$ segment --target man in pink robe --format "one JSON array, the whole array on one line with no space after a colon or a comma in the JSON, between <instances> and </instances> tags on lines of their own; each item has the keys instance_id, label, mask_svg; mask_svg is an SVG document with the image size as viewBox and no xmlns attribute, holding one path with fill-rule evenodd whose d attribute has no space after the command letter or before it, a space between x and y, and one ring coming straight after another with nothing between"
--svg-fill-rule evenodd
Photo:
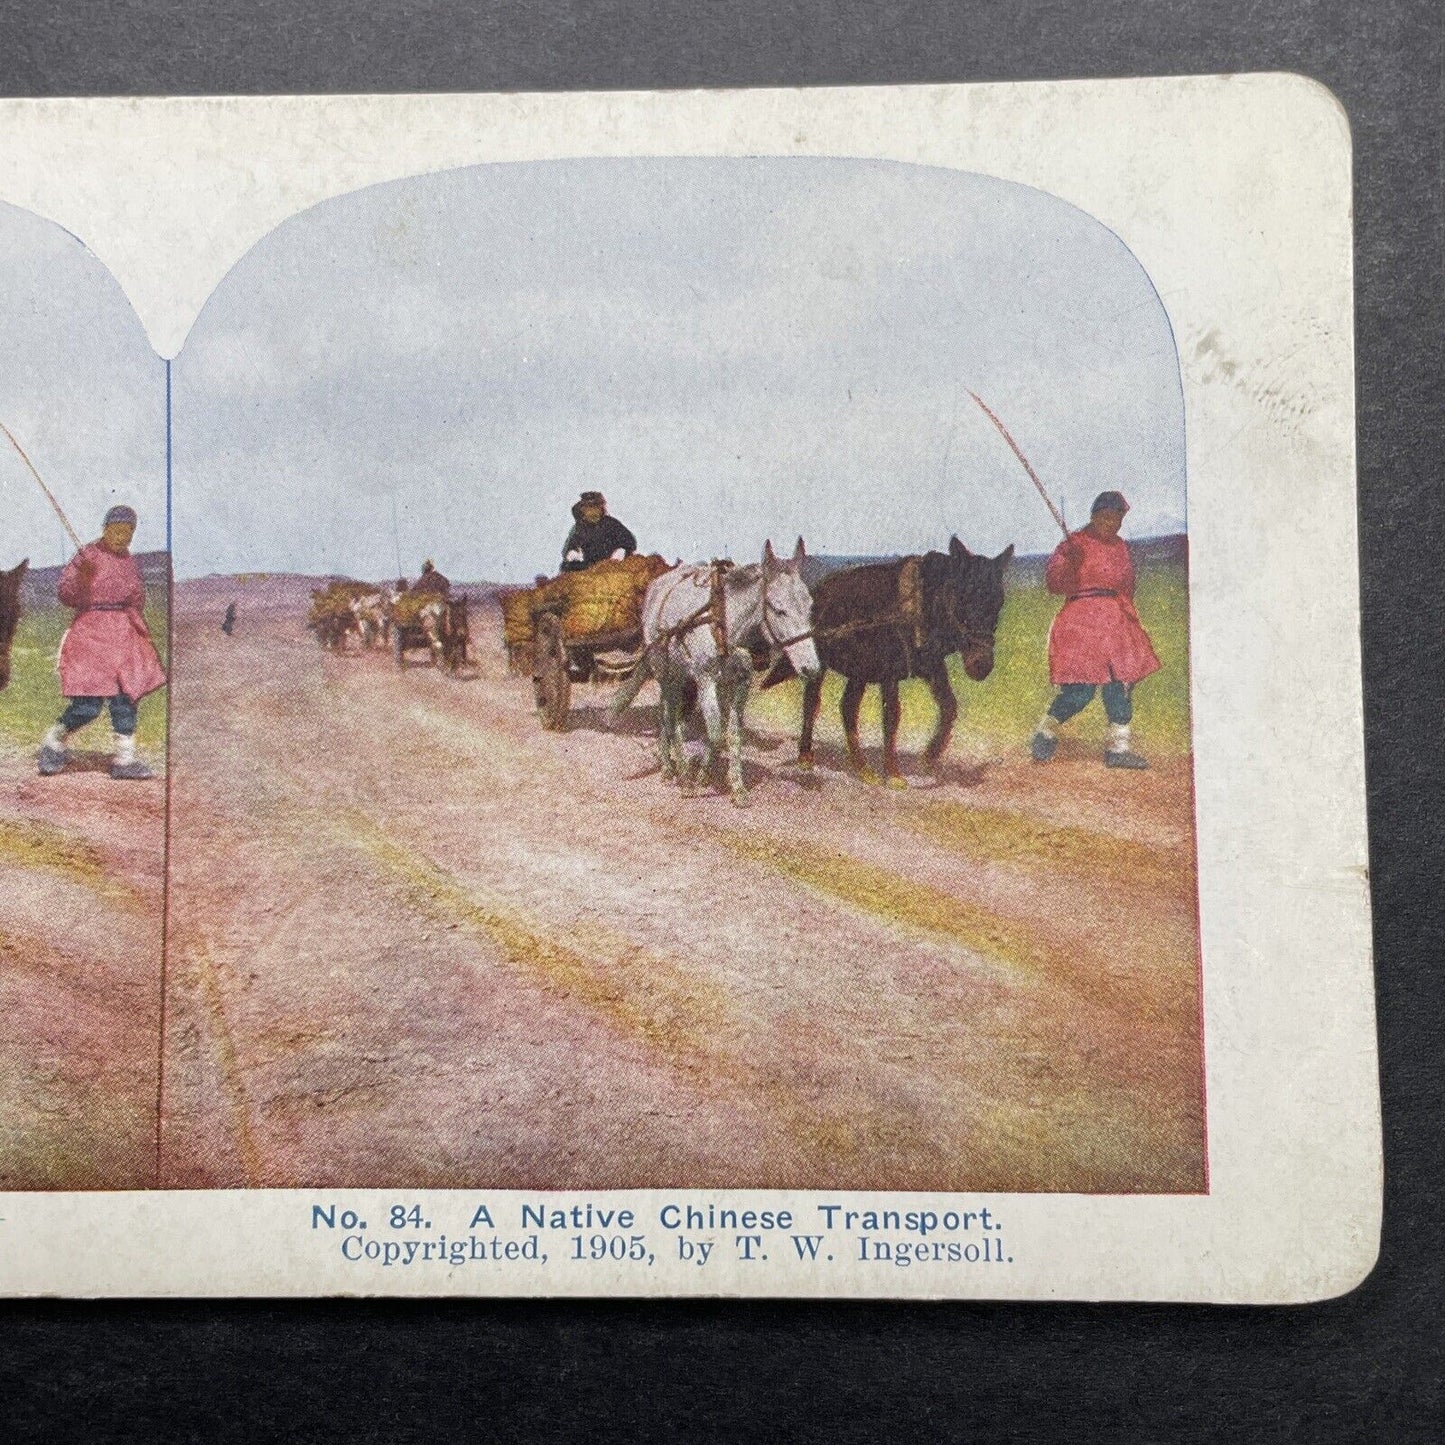
<instances>
[{"instance_id":1,"label":"man in pink robe","mask_svg":"<svg viewBox=\"0 0 1445 1445\"><path fill-rule=\"evenodd\" d=\"M118 780L145 780L154 774L136 755L137 703L166 683L166 677L144 619L145 590L139 567L128 549L138 520L133 509L118 505L106 512L101 540L84 546L63 570L58 587L59 601L77 612L61 644L57 666L67 708L43 738L38 757L39 773L48 776L63 771L68 761L66 745L71 735L97 718L108 701L116 747L109 775Z\"/></svg>"},{"instance_id":2,"label":"man in pink robe","mask_svg":"<svg viewBox=\"0 0 1445 1445\"><path fill-rule=\"evenodd\" d=\"M1100 689L1110 728L1104 763L1114 768L1143 769L1149 764L1130 747L1133 686L1161 666L1134 606L1135 574L1129 546L1118 536L1128 505L1121 493L1108 490L1095 499L1089 526L1070 535L1051 555L1044 578L1049 591L1067 598L1051 627L1049 639L1050 678L1059 690L1032 737L1031 752L1035 762L1049 762L1056 753L1058 727L1083 710Z\"/></svg>"}]
</instances>

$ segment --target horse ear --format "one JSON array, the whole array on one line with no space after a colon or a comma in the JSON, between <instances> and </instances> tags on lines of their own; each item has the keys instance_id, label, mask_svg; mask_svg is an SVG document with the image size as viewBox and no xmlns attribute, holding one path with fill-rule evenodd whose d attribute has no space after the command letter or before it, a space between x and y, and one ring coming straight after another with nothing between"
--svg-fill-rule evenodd
<instances>
[{"instance_id":1,"label":"horse ear","mask_svg":"<svg viewBox=\"0 0 1445 1445\"><path fill-rule=\"evenodd\" d=\"M963 543L954 535L950 537L949 546L950 556L956 560L964 560L972 555Z\"/></svg>"},{"instance_id":2,"label":"horse ear","mask_svg":"<svg viewBox=\"0 0 1445 1445\"><path fill-rule=\"evenodd\" d=\"M1013 544L1009 544L1005 549L995 560L1000 567L1006 566L1013 558L1015 549Z\"/></svg>"},{"instance_id":3,"label":"horse ear","mask_svg":"<svg viewBox=\"0 0 1445 1445\"><path fill-rule=\"evenodd\" d=\"M770 538L765 541L764 555L763 560L766 567L771 568L777 564L777 558L772 545Z\"/></svg>"},{"instance_id":4,"label":"horse ear","mask_svg":"<svg viewBox=\"0 0 1445 1445\"><path fill-rule=\"evenodd\" d=\"M804 539L800 535L797 540L792 560L794 564L800 563L806 556Z\"/></svg>"}]
</instances>

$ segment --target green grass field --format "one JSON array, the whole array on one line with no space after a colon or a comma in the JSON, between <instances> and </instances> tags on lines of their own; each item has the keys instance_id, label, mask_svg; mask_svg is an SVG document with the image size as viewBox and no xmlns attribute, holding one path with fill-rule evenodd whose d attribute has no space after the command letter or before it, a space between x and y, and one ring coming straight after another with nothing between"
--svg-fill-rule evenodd
<instances>
[{"instance_id":1,"label":"green grass field","mask_svg":"<svg viewBox=\"0 0 1445 1445\"><path fill-rule=\"evenodd\" d=\"M27 610L20 620L12 648L10 684L0 695L0 740L9 745L36 747L43 733L58 717L64 706L54 660L62 637L73 615L69 608L53 607ZM140 746L153 754L163 753L166 744L167 690L162 689L141 701L137 736ZM145 616L163 662L167 661L167 610L164 597L148 601ZM112 743L108 712L78 736L75 745L86 751L108 751Z\"/></svg>"},{"instance_id":2,"label":"green grass field","mask_svg":"<svg viewBox=\"0 0 1445 1445\"><path fill-rule=\"evenodd\" d=\"M1046 650L1049 626L1061 603L1039 583L1011 586L996 635L995 670L982 685L967 680L955 657L951 666L961 712L952 747L963 753L993 753L1024 745L1054 692L1048 681ZM1136 746L1154 756L1182 756L1190 752L1188 594L1184 564L1144 562L1139 569L1136 606L1161 661L1161 670L1140 684L1134 693ZM748 720L766 730L796 733L800 715L801 684L792 682L751 697ZM911 680L902 687L903 719L899 741L906 752L916 752L924 745L936 722L936 709L925 683ZM842 734L838 710L843 681L830 673L819 717L818 736L822 741L841 743ZM1107 724L1098 700L1064 729L1064 736L1103 747ZM881 705L877 687L867 690L860 719L864 749L879 747L881 739Z\"/></svg>"}]
</instances>

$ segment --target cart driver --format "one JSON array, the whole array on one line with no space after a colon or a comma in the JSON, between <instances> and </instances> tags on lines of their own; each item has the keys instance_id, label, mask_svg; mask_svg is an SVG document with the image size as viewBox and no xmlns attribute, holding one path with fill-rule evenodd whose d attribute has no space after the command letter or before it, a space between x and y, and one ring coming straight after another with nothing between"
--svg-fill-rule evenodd
<instances>
[{"instance_id":1,"label":"cart driver","mask_svg":"<svg viewBox=\"0 0 1445 1445\"><path fill-rule=\"evenodd\" d=\"M584 491L571 510L575 522L564 543L562 572L580 571L608 559L618 560L634 552L637 544L634 534L619 520L608 514L605 496L600 491Z\"/></svg>"},{"instance_id":2,"label":"cart driver","mask_svg":"<svg viewBox=\"0 0 1445 1445\"><path fill-rule=\"evenodd\" d=\"M432 593L444 598L450 595L450 580L437 569L432 559L426 559L423 564L419 578L412 586L412 592Z\"/></svg>"}]
</instances>

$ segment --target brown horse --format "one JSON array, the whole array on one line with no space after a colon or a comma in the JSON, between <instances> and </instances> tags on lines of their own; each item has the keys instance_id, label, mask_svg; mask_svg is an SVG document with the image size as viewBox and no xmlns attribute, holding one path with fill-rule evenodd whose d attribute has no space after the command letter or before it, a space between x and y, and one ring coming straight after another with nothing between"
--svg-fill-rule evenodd
<instances>
[{"instance_id":1,"label":"brown horse","mask_svg":"<svg viewBox=\"0 0 1445 1445\"><path fill-rule=\"evenodd\" d=\"M445 670L454 675L467 663L470 638L468 602L465 597L447 599L440 629L442 660Z\"/></svg>"},{"instance_id":2,"label":"brown horse","mask_svg":"<svg viewBox=\"0 0 1445 1445\"><path fill-rule=\"evenodd\" d=\"M0 573L0 689L4 689L8 684L10 677L10 653L21 610L20 601L20 588L29 563L27 558L8 572Z\"/></svg>"},{"instance_id":3,"label":"brown horse","mask_svg":"<svg viewBox=\"0 0 1445 1445\"><path fill-rule=\"evenodd\" d=\"M813 731L826 671L839 671L846 679L841 708L850 762L864 781L880 781L864 761L858 735L859 708L867 685L879 683L883 701L884 777L890 786L904 786L895 749L901 714L899 683L914 676L926 680L939 710L938 723L923 755L936 772L959 712L947 669L947 657L960 652L965 673L976 682L988 678L994 663L994 634L1004 600L1003 576L1014 547L993 558L976 556L953 536L947 552L852 568L825 578L815 590L812 616L815 642L824 671L805 681L799 764L812 766Z\"/></svg>"}]
</instances>

